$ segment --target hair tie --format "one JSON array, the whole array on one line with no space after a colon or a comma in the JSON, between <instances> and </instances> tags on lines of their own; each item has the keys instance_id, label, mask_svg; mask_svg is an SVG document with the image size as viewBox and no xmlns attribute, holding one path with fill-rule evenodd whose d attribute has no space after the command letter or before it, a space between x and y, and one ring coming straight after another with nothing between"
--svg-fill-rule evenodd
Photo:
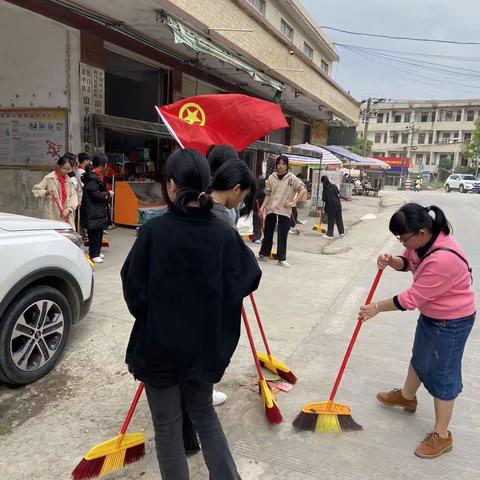
<instances>
[{"instance_id":1,"label":"hair tie","mask_svg":"<svg viewBox=\"0 0 480 480\"><path fill-rule=\"evenodd\" d=\"M431 206L427 206L429 207L425 207L425 210L428 215L434 220L436 220L436 214L434 210L433 210Z\"/></svg>"},{"instance_id":2,"label":"hair tie","mask_svg":"<svg viewBox=\"0 0 480 480\"><path fill-rule=\"evenodd\" d=\"M204 192L202 192L198 195L197 200L198 202L202 197L206 195L206 193Z\"/></svg>"}]
</instances>

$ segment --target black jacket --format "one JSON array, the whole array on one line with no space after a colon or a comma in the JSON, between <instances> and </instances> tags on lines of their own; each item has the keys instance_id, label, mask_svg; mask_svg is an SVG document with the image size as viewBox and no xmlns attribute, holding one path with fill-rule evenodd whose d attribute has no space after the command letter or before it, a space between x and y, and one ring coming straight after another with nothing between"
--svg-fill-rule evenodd
<instances>
[{"instance_id":1,"label":"black jacket","mask_svg":"<svg viewBox=\"0 0 480 480\"><path fill-rule=\"evenodd\" d=\"M253 253L244 243L236 231L224 221L198 208L190 208L187 213L170 210L164 215L148 222L142 229L126 260L121 272L125 300L135 321L127 348L126 361L135 377L155 386L169 386L181 380L189 379L216 383L221 379L239 340L241 323L241 309L243 298L257 288L261 277L261 272Z\"/></svg>"},{"instance_id":2,"label":"black jacket","mask_svg":"<svg viewBox=\"0 0 480 480\"><path fill-rule=\"evenodd\" d=\"M322 201L325 202L325 211L329 212L333 212L342 209L341 202L339 196L339 191L336 185L331 183L323 188L322 197Z\"/></svg>"},{"instance_id":3,"label":"black jacket","mask_svg":"<svg viewBox=\"0 0 480 480\"><path fill-rule=\"evenodd\" d=\"M85 173L82 177L82 183L84 184L82 202L80 212L80 217L81 225L88 230L98 230L107 228L109 221L108 205L109 195L107 188L96 173L92 171Z\"/></svg>"}]
</instances>

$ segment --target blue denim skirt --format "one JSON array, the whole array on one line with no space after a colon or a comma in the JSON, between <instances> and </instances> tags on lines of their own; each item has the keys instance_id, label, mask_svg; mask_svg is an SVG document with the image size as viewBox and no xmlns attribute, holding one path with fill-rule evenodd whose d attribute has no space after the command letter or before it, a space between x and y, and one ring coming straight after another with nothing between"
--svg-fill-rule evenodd
<instances>
[{"instance_id":1,"label":"blue denim skirt","mask_svg":"<svg viewBox=\"0 0 480 480\"><path fill-rule=\"evenodd\" d=\"M436 398L447 401L455 399L463 389L461 369L462 360L465 344L474 324L476 313L470 316L453 320L439 320L420 315L417 325L412 353L411 364L417 375L429 393Z\"/></svg>"}]
</instances>

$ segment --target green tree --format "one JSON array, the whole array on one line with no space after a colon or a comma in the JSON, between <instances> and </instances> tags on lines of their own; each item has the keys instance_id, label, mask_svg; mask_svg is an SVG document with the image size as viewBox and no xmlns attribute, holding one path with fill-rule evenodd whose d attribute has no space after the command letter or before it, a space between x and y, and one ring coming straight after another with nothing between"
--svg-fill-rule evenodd
<instances>
[{"instance_id":1,"label":"green tree","mask_svg":"<svg viewBox=\"0 0 480 480\"><path fill-rule=\"evenodd\" d=\"M470 141L464 143L462 148L462 152L465 157L469 160L469 166L478 169L480 157L480 117L475 122L475 129L470 140Z\"/></svg>"},{"instance_id":2,"label":"green tree","mask_svg":"<svg viewBox=\"0 0 480 480\"><path fill-rule=\"evenodd\" d=\"M357 137L355 144L347 148L353 153L363 156L363 137ZM371 152L373 144L372 140L367 140L367 148L366 155L369 156Z\"/></svg>"}]
</instances>

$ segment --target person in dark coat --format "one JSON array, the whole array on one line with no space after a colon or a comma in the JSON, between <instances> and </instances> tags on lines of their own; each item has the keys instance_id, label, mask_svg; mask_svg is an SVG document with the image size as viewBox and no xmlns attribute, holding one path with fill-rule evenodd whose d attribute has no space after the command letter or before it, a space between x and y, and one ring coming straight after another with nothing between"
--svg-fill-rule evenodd
<instances>
[{"instance_id":1,"label":"person in dark coat","mask_svg":"<svg viewBox=\"0 0 480 480\"><path fill-rule=\"evenodd\" d=\"M109 225L108 202L113 193L108 191L102 179L107 163L107 159L105 155L98 154L93 156L92 163L92 169L88 169L82 177L83 189L83 194L80 215L80 223L88 231L89 247L89 255L93 262L98 263L103 263L103 256L101 253L101 247L104 229Z\"/></svg>"},{"instance_id":2,"label":"person in dark coat","mask_svg":"<svg viewBox=\"0 0 480 480\"><path fill-rule=\"evenodd\" d=\"M345 233L342 215L342 207L340 199L340 193L337 186L330 182L329 178L325 175L320 178L323 186L322 199L324 203L324 207L328 217L328 223L327 232L324 236L327 238L333 238L335 223L336 225L340 236L344 236Z\"/></svg>"},{"instance_id":3,"label":"person in dark coat","mask_svg":"<svg viewBox=\"0 0 480 480\"><path fill-rule=\"evenodd\" d=\"M199 435L204 456L211 478L226 480L236 480L240 478L220 423L212 404L213 385L221 379L240 340L242 300L257 288L262 275L253 253L229 224L212 213L213 200L206 192L210 182L210 171L207 159L194 149L182 149L171 154L167 160L163 186L165 199L170 204L167 213L150 221L142 227L121 271L125 301L135 321L127 348L126 361L135 378L144 382L155 431L156 448L162 479L188 480L189 476L182 436L182 401Z\"/></svg>"}]
</instances>

